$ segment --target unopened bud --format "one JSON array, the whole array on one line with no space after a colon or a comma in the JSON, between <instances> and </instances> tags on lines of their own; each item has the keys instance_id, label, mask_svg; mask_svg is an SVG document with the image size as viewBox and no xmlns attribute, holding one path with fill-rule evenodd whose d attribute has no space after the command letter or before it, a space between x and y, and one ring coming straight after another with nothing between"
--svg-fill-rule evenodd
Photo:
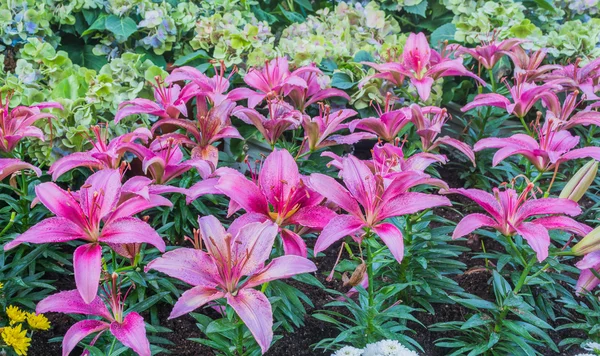
<instances>
[{"instance_id":1,"label":"unopened bud","mask_svg":"<svg viewBox=\"0 0 600 356\"><path fill-rule=\"evenodd\" d=\"M573 177L569 180L563 189L559 197L569 199L576 202L580 200L587 191L590 186L593 182L597 174L598 168L598 162L594 160L591 160L577 171Z\"/></svg>"},{"instance_id":2,"label":"unopened bud","mask_svg":"<svg viewBox=\"0 0 600 356\"><path fill-rule=\"evenodd\" d=\"M589 233L579 242L574 246L573 246L571 250L575 255L580 256L588 254L595 251L600 250L600 227L596 228Z\"/></svg>"}]
</instances>

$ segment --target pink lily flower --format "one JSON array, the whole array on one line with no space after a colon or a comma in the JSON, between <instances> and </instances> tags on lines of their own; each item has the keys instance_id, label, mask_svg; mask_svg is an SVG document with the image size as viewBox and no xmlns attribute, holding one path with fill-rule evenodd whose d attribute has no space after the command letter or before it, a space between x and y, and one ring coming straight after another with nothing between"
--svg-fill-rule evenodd
<instances>
[{"instance_id":1,"label":"pink lily flower","mask_svg":"<svg viewBox=\"0 0 600 356\"><path fill-rule=\"evenodd\" d=\"M52 175L52 180L56 180L62 175L68 171L75 168L84 166L94 170L107 169L116 169L120 167L123 157L126 152L135 152L140 150L141 145L134 141L139 140L145 144L152 138L152 134L147 128L139 128L130 133L125 134L115 138L108 142L106 135L103 135L99 126L92 126L91 129L96 137L96 142L92 141L93 148L86 152L76 152L59 159L52 164L48 172Z\"/></svg>"},{"instance_id":2,"label":"pink lily flower","mask_svg":"<svg viewBox=\"0 0 600 356\"><path fill-rule=\"evenodd\" d=\"M218 165L218 149L212 145L214 143L225 138L232 138L243 139L237 129L231 125L230 117L235 105L233 101L225 100L205 112L199 105L196 122L179 119L163 119L158 121L152 128L153 133L160 127L164 125L174 125L179 127L186 131L186 134L190 135L194 138L195 142L189 141L186 136L180 135L182 143L194 146L192 150L192 158L205 160L211 162L214 168Z\"/></svg>"},{"instance_id":3,"label":"pink lily flower","mask_svg":"<svg viewBox=\"0 0 600 356\"><path fill-rule=\"evenodd\" d=\"M593 270L597 272L600 270L600 251L595 251L585 255L582 260L576 263L575 266L581 270L580 275L576 284L576 292L578 295L587 292L591 291L600 284L600 281L592 271Z\"/></svg>"},{"instance_id":4,"label":"pink lily flower","mask_svg":"<svg viewBox=\"0 0 600 356\"><path fill-rule=\"evenodd\" d=\"M299 274L313 272L317 269L314 263L303 257L288 255L275 258L265 267L265 261L269 258L277 232L277 226L271 222L251 223L234 230L230 228L227 232L214 216L199 217L199 231L207 251L188 248L181 248L168 252L147 265L146 271L153 269L190 284L194 287L182 294L170 314L169 319L175 318L188 313L212 301L223 298L230 305L252 333L264 354L270 346L273 338L273 320L270 302L263 293L253 288L269 281L287 278ZM242 282L245 276L249 277Z\"/></svg>"},{"instance_id":5,"label":"pink lily flower","mask_svg":"<svg viewBox=\"0 0 600 356\"><path fill-rule=\"evenodd\" d=\"M229 95L230 99L236 101L244 99L248 99L248 108L253 108L266 99L270 100L277 96L288 96L293 89L308 90L308 85L305 78L300 75L307 72L319 73L321 71L314 66L307 66L299 68L290 73L288 61L285 57L279 57L270 61L265 61L265 66L261 70L254 68L250 69L244 77L244 82L256 91L249 88L237 88L231 91Z\"/></svg>"},{"instance_id":6,"label":"pink lily flower","mask_svg":"<svg viewBox=\"0 0 600 356\"><path fill-rule=\"evenodd\" d=\"M202 178L208 176L215 170L211 162L200 159L195 159L183 160L183 153L180 146L181 139L181 135L164 135L156 138L150 145L148 149L142 147L136 154L142 159L142 168L145 174L149 174L157 184L165 184L193 168L197 169Z\"/></svg>"},{"instance_id":7,"label":"pink lily flower","mask_svg":"<svg viewBox=\"0 0 600 356\"><path fill-rule=\"evenodd\" d=\"M18 159L6 158L0 158L0 181L13 173L27 169L32 170L39 178L42 174L42 172L39 168Z\"/></svg>"},{"instance_id":8,"label":"pink lily flower","mask_svg":"<svg viewBox=\"0 0 600 356\"><path fill-rule=\"evenodd\" d=\"M12 94L8 94L3 103L1 95L0 98L0 150L7 152L11 152L20 140L24 137L34 137L44 141L44 134L42 130L32 124L41 119L53 119L54 115L41 112L41 110L51 108L63 109L61 104L53 102L45 102L27 107L25 106L18 106L10 110L9 105Z\"/></svg>"},{"instance_id":9,"label":"pink lily flower","mask_svg":"<svg viewBox=\"0 0 600 356\"><path fill-rule=\"evenodd\" d=\"M364 235L366 229L371 230L382 239L398 262L402 260L404 252L403 235L397 227L392 224L383 221L388 218L415 213L422 210L439 206L450 206L450 202L446 197L416 192L408 192L408 189L419 183L421 175L414 172L405 172L386 184L380 175L375 175L366 164L353 156L348 156L343 161L343 167L341 174L346 187L343 186L333 178L323 174L315 173L310 176L310 187L350 214L339 215L331 219L320 234L314 248L315 255L346 236Z\"/></svg>"},{"instance_id":10,"label":"pink lily flower","mask_svg":"<svg viewBox=\"0 0 600 356\"><path fill-rule=\"evenodd\" d=\"M523 40L515 38L511 38L498 42L495 37L491 41L482 43L474 48L468 48L461 46L456 47L456 55L462 55L467 54L479 62L482 66L488 70L493 69L498 61L507 54L506 53L523 42Z\"/></svg>"},{"instance_id":11,"label":"pink lily flower","mask_svg":"<svg viewBox=\"0 0 600 356\"><path fill-rule=\"evenodd\" d=\"M379 117L372 117L357 119L349 123L349 128L351 132L358 129L372 133L376 135L381 139L390 143L395 142L396 139L401 130L411 121L412 113L408 108L403 108L395 110L392 110L392 97L389 93L386 98L386 102L383 110L380 108L374 108L378 113Z\"/></svg>"},{"instance_id":12,"label":"pink lily flower","mask_svg":"<svg viewBox=\"0 0 600 356\"><path fill-rule=\"evenodd\" d=\"M515 46L507 54L511 59L515 67L514 74L515 72L515 77L521 77L526 82L531 82L535 80L541 79L544 75L550 71L561 68L561 65L541 65L546 57L547 51L546 49L540 49L529 54L520 46Z\"/></svg>"},{"instance_id":13,"label":"pink lily flower","mask_svg":"<svg viewBox=\"0 0 600 356\"><path fill-rule=\"evenodd\" d=\"M199 88L196 95L208 98L213 105L217 106L226 100L228 100L228 94L225 93L229 90L231 76L238 70L235 68L231 71L228 77L225 77L225 72L226 68L224 62L220 60L220 67L214 66L215 75L213 77L209 77L194 67L186 66L174 69L165 80L169 84L181 81L190 81Z\"/></svg>"},{"instance_id":14,"label":"pink lily flower","mask_svg":"<svg viewBox=\"0 0 600 356\"><path fill-rule=\"evenodd\" d=\"M384 184L389 184L397 177L404 178L404 172L411 172L416 173L413 178L413 186L418 185L431 185L446 189L450 188L445 182L439 179L433 178L423 171L432 164L438 162L444 164L448 161L444 155L433 154L425 152L417 153L408 158L405 158L402 148L388 143L382 144L376 144L372 151L372 160L363 161L376 176L381 176L384 180ZM339 156L332 152L324 152L321 156L328 157L334 159L327 164L336 168L342 171L343 167L344 158ZM421 179L416 179L419 175Z\"/></svg>"},{"instance_id":15,"label":"pink lily flower","mask_svg":"<svg viewBox=\"0 0 600 356\"><path fill-rule=\"evenodd\" d=\"M537 102L541 100L544 106L554 107L558 106L559 99L553 91L561 88L555 84L547 83L542 85L538 85L534 83L529 83L524 80L524 76L515 76L515 85L512 87L506 83L512 99L510 100L504 96L496 93L479 94L469 103L460 110L466 112L480 106L489 106L498 107L503 109L519 118L524 118Z\"/></svg>"},{"instance_id":16,"label":"pink lily flower","mask_svg":"<svg viewBox=\"0 0 600 356\"><path fill-rule=\"evenodd\" d=\"M417 134L421 137L422 149L425 152L430 152L436 149L440 146L450 146L456 149L465 155L472 162L474 167L476 164L475 159L475 155L470 146L459 140L447 136L437 137L441 134L444 124L451 118L446 110L436 107L431 106L427 107L421 107L417 104L413 104L409 107L412 112L412 121L417 130Z\"/></svg>"},{"instance_id":17,"label":"pink lily flower","mask_svg":"<svg viewBox=\"0 0 600 356\"><path fill-rule=\"evenodd\" d=\"M555 107L549 107L546 113L546 121L551 123L553 131L558 129L558 128L567 130L579 125L586 126L593 125L600 126L600 112L591 109L591 107L588 107L583 110L575 112L576 108L580 105L582 101L577 101L577 99L579 92L576 90L567 95L562 105Z\"/></svg>"},{"instance_id":18,"label":"pink lily flower","mask_svg":"<svg viewBox=\"0 0 600 356\"><path fill-rule=\"evenodd\" d=\"M600 99L596 92L600 91L600 58L598 58L581 67L580 66L580 59L577 59L575 63L564 66L557 69L548 74L545 78L546 81L557 83L569 90L579 89L584 95L586 100L596 100Z\"/></svg>"},{"instance_id":19,"label":"pink lily flower","mask_svg":"<svg viewBox=\"0 0 600 356\"><path fill-rule=\"evenodd\" d=\"M353 144L364 139L373 139L377 137L373 134L362 132L345 135L339 134L333 135L334 133L348 128L348 124L342 123L347 119L357 114L355 110L344 109L331 113L330 108L327 106L321 108L320 115L312 118L304 116L302 124L305 134L305 141L300 152L313 152L319 149L331 146L343 144Z\"/></svg>"},{"instance_id":20,"label":"pink lily flower","mask_svg":"<svg viewBox=\"0 0 600 356\"><path fill-rule=\"evenodd\" d=\"M199 90L198 86L194 84L188 84L182 88L176 84L165 86L163 79L158 76L155 78L157 85L151 84L154 88L154 101L143 98L139 98L124 102L119 105L118 110L115 116L114 122L117 123L125 117L137 114L147 114L157 116L161 118L177 118L181 115L188 117L187 107L187 103L198 94Z\"/></svg>"},{"instance_id":21,"label":"pink lily flower","mask_svg":"<svg viewBox=\"0 0 600 356\"><path fill-rule=\"evenodd\" d=\"M532 199L534 185L530 183L520 195L513 189L506 189L502 191L497 188L493 189L493 195L482 190L476 189L449 189L447 193L460 194L474 201L484 209L489 215L476 213L465 216L458 224L454 230L452 238L456 239L465 236L482 227L491 227L506 236L521 235L536 253L538 261L546 260L551 242L548 230L561 230L584 236L592 230L589 226L580 223L564 215L574 216L580 214L581 210L576 202L568 199L554 198L548 198ZM553 216L539 217L535 216L550 214ZM525 221L534 216L533 220Z\"/></svg>"},{"instance_id":22,"label":"pink lily flower","mask_svg":"<svg viewBox=\"0 0 600 356\"><path fill-rule=\"evenodd\" d=\"M272 221L278 226L283 242L285 253L307 257L306 245L302 237L290 229L285 227L290 225L307 227L320 230L337 214L322 205L323 197L307 187L293 157L285 150L275 150L266 158L258 176L253 181L248 179L242 174L236 171L223 174L214 188L230 198L234 204L230 206L228 217L241 207L247 212L238 218L229 229L235 229L250 222L257 222Z\"/></svg>"},{"instance_id":23,"label":"pink lily flower","mask_svg":"<svg viewBox=\"0 0 600 356\"><path fill-rule=\"evenodd\" d=\"M102 333L108 331L125 346L131 349L140 356L151 356L150 345L146 335L145 323L143 317L136 312L124 313L124 302L128 295L122 299L117 287L113 287L111 291L105 290L105 295L101 297L96 296L89 302L84 301L77 290L65 291L51 295L39 302L36 308L36 313L58 312L68 314L78 314L99 317L103 319L84 319L71 326L64 336L62 344L62 356L67 356L74 350L78 343L91 334L98 333L91 343L92 346ZM107 303L111 311L106 307ZM113 284L117 282L114 278Z\"/></svg>"},{"instance_id":24,"label":"pink lily flower","mask_svg":"<svg viewBox=\"0 0 600 356\"><path fill-rule=\"evenodd\" d=\"M382 64L378 64L367 62L362 63L370 66L381 72L387 73L384 78L399 79L403 76L409 78L412 85L414 85L421 100L426 101L429 97L434 81L442 77L451 76L467 76L475 79L485 86L485 82L476 75L467 70L462 63L462 58L450 59L449 56L444 50L440 53L431 49L425 35L422 33L415 34L411 33L406 42L403 51L401 62L391 62Z\"/></svg>"},{"instance_id":25,"label":"pink lily flower","mask_svg":"<svg viewBox=\"0 0 600 356\"><path fill-rule=\"evenodd\" d=\"M287 95L295 108L300 111L305 112L308 107L313 104L327 99L333 97L340 97L350 101L351 97L342 90L329 87L326 84L330 79L318 69L316 71L310 70L303 71L296 75L305 80L307 86L292 86L291 90ZM315 65L310 65L313 67L316 69Z\"/></svg>"},{"instance_id":26,"label":"pink lily flower","mask_svg":"<svg viewBox=\"0 0 600 356\"><path fill-rule=\"evenodd\" d=\"M499 148L493 158L493 167L505 159L513 155L521 155L531 162L540 172L551 170L557 165L563 162L575 159L586 158L591 158L600 161L600 147L587 147L576 149L572 149L579 144L580 136L573 136L568 130L552 130L552 124L545 123L542 127L538 122L537 126L538 140L524 134L516 134L507 138L498 138L492 137L483 139L477 142L474 147L475 152L490 148Z\"/></svg>"},{"instance_id":27,"label":"pink lily flower","mask_svg":"<svg viewBox=\"0 0 600 356\"><path fill-rule=\"evenodd\" d=\"M234 109L232 115L238 118L248 124L255 126L267 142L273 147L284 131L293 130L299 127L303 120L304 115L300 112L296 110L290 105L279 99L275 99L267 101L269 114L268 119L254 109L239 106Z\"/></svg>"},{"instance_id":28,"label":"pink lily flower","mask_svg":"<svg viewBox=\"0 0 600 356\"><path fill-rule=\"evenodd\" d=\"M140 210L135 204L119 204L122 192L121 176L118 170L102 170L90 176L77 194L66 191L51 182L41 184L35 187L37 197L56 217L49 218L37 224L4 246L4 250L9 250L23 243L31 243L38 244L63 242L81 239L89 242L75 249L73 257L74 272L77 289L86 303L91 303L97 294L101 271L102 248L100 244L149 243L161 251L165 250L165 243L152 227L141 220L130 216ZM146 208L167 203L163 201L143 205Z\"/></svg>"}]
</instances>

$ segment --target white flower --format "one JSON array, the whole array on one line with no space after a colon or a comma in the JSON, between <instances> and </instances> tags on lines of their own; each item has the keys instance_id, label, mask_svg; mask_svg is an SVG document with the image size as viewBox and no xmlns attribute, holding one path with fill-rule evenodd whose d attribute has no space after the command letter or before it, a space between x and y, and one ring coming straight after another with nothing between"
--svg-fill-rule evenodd
<instances>
[{"instance_id":1,"label":"white flower","mask_svg":"<svg viewBox=\"0 0 600 356\"><path fill-rule=\"evenodd\" d=\"M592 354L576 354L578 355L573 355L576 356L596 356Z\"/></svg>"},{"instance_id":2,"label":"white flower","mask_svg":"<svg viewBox=\"0 0 600 356\"><path fill-rule=\"evenodd\" d=\"M363 352L361 349L355 348L351 346L346 346L344 347L333 354L330 356L361 356Z\"/></svg>"},{"instance_id":3,"label":"white flower","mask_svg":"<svg viewBox=\"0 0 600 356\"><path fill-rule=\"evenodd\" d=\"M586 343L585 346L583 346L584 349L590 351L600 351L600 343L597 343L595 342L590 341Z\"/></svg>"},{"instance_id":4,"label":"white flower","mask_svg":"<svg viewBox=\"0 0 600 356\"><path fill-rule=\"evenodd\" d=\"M395 340L383 340L376 343L369 344L365 349L363 356L418 356L417 353L408 349L397 341Z\"/></svg>"}]
</instances>

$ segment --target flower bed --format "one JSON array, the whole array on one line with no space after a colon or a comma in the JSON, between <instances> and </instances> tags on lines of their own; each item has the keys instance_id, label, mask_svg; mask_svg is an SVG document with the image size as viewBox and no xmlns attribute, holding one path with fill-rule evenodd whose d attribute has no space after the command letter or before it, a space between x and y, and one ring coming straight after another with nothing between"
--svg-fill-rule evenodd
<instances>
[{"instance_id":1,"label":"flower bed","mask_svg":"<svg viewBox=\"0 0 600 356\"><path fill-rule=\"evenodd\" d=\"M54 355L86 352L91 355L261 355L557 355L600 352L597 322L600 305L595 287L600 283L600 230L598 226L600 87L597 2L555 1L512 2L388 1L349 4L299 0L282 3L107 1L0 3L4 62L0 92L0 190L0 238L4 252L0 260L1 352L20 355Z\"/></svg>"}]
</instances>

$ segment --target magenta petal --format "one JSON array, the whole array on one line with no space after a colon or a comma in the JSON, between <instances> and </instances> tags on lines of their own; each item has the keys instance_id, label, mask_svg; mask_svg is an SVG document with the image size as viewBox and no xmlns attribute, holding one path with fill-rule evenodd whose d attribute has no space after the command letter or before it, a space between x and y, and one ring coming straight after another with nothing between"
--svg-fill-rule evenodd
<instances>
[{"instance_id":1,"label":"magenta petal","mask_svg":"<svg viewBox=\"0 0 600 356\"><path fill-rule=\"evenodd\" d=\"M284 251L286 255L293 255L297 256L306 257L307 255L307 250L306 245L302 237L296 233L290 230L286 229L281 229L280 233L283 243Z\"/></svg>"},{"instance_id":2,"label":"magenta petal","mask_svg":"<svg viewBox=\"0 0 600 356\"><path fill-rule=\"evenodd\" d=\"M42 173L40 169L28 163L21 161L17 159L4 158L0 158L0 180L1 180L15 172L27 169L33 170L38 177L41 176Z\"/></svg>"},{"instance_id":3,"label":"magenta petal","mask_svg":"<svg viewBox=\"0 0 600 356\"><path fill-rule=\"evenodd\" d=\"M495 197L491 194L482 190L478 189L466 189L460 188L458 189L450 189L443 193L449 193L453 193L460 194L472 200L483 208L487 212L498 221L502 221L503 217L501 213L501 209L499 204Z\"/></svg>"},{"instance_id":4,"label":"magenta petal","mask_svg":"<svg viewBox=\"0 0 600 356\"><path fill-rule=\"evenodd\" d=\"M563 155L560 159L561 161L565 161L582 158L591 158L595 160L600 161L600 147L583 147L585 148L576 149L569 152Z\"/></svg>"},{"instance_id":5,"label":"magenta petal","mask_svg":"<svg viewBox=\"0 0 600 356\"><path fill-rule=\"evenodd\" d=\"M600 279L596 278L591 269L582 270L576 284L576 292L578 295L594 289L600 283Z\"/></svg>"},{"instance_id":6,"label":"magenta petal","mask_svg":"<svg viewBox=\"0 0 600 356\"><path fill-rule=\"evenodd\" d=\"M130 348L140 356L151 356L150 345L146 335L146 332L144 320L142 316L135 312L130 312L124 319L122 323L115 322L111 323L110 328L112 334L125 346Z\"/></svg>"},{"instance_id":7,"label":"magenta petal","mask_svg":"<svg viewBox=\"0 0 600 356\"><path fill-rule=\"evenodd\" d=\"M92 302L97 295L101 272L102 247L97 244L87 244L78 247L73 254L73 260L75 280L77 288L85 302L88 303Z\"/></svg>"},{"instance_id":8,"label":"magenta petal","mask_svg":"<svg viewBox=\"0 0 600 356\"><path fill-rule=\"evenodd\" d=\"M311 188L329 200L348 212L357 216L361 216L362 214L357 202L351 194L339 183L333 178L319 173L315 173L310 176L309 182Z\"/></svg>"},{"instance_id":9,"label":"magenta petal","mask_svg":"<svg viewBox=\"0 0 600 356\"><path fill-rule=\"evenodd\" d=\"M189 204L194 200L203 195L208 194L224 194L220 190L215 187L219 183L219 178L209 178L196 183L188 189L186 202Z\"/></svg>"},{"instance_id":10,"label":"magenta petal","mask_svg":"<svg viewBox=\"0 0 600 356\"><path fill-rule=\"evenodd\" d=\"M255 222L249 224L242 228L231 243L232 260L237 261L237 269L241 275L250 275L264 266L264 262L269 258L275 238L278 232L278 226L270 221L266 221L262 223Z\"/></svg>"},{"instance_id":11,"label":"magenta petal","mask_svg":"<svg viewBox=\"0 0 600 356\"><path fill-rule=\"evenodd\" d=\"M94 212L93 216L87 216L93 220L98 220L104 217L116 207L117 201L120 195L121 185L121 175L118 170L106 169L92 174L86 181L84 186L79 190L81 205L82 209L87 213Z\"/></svg>"},{"instance_id":12,"label":"magenta petal","mask_svg":"<svg viewBox=\"0 0 600 356\"><path fill-rule=\"evenodd\" d=\"M273 335L272 326L273 328L273 319L271 306L266 296L262 293L256 290L247 288L240 290L236 296L227 293L227 298L228 304L232 307L248 328L258 343L263 353L267 351L272 341Z\"/></svg>"},{"instance_id":13,"label":"magenta petal","mask_svg":"<svg viewBox=\"0 0 600 356\"><path fill-rule=\"evenodd\" d=\"M497 224L497 222L488 216L483 214L475 213L466 216L458 223L453 233L452 239L456 239L464 236L469 234L475 230L484 227L495 227Z\"/></svg>"},{"instance_id":14,"label":"magenta petal","mask_svg":"<svg viewBox=\"0 0 600 356\"><path fill-rule=\"evenodd\" d=\"M153 194L147 198L140 196L133 197L126 200L120 204L118 206L109 216L106 220L107 224L111 221L116 220L121 218L130 217L143 211L156 207L161 206L172 207L170 200L159 195Z\"/></svg>"},{"instance_id":15,"label":"magenta petal","mask_svg":"<svg viewBox=\"0 0 600 356\"><path fill-rule=\"evenodd\" d=\"M273 280L289 278L297 274L308 273L316 271L317 269L316 265L311 261L303 257L292 255L286 255L274 259L262 270L253 276L246 282L245 287L248 288L254 287Z\"/></svg>"},{"instance_id":16,"label":"magenta petal","mask_svg":"<svg viewBox=\"0 0 600 356\"><path fill-rule=\"evenodd\" d=\"M392 217L416 213L417 212L423 210L440 206L450 206L452 205L449 199L443 196L434 195L430 194L413 192L406 192L408 193L403 193L392 199L386 201L385 205L382 208L378 216L379 221Z\"/></svg>"},{"instance_id":17,"label":"magenta petal","mask_svg":"<svg viewBox=\"0 0 600 356\"><path fill-rule=\"evenodd\" d=\"M89 335L93 333L99 332L110 328L110 324L99 320L83 320L78 322L71 326L64 336L62 344L62 356L69 356L72 350L76 347L79 342Z\"/></svg>"},{"instance_id":18,"label":"magenta petal","mask_svg":"<svg viewBox=\"0 0 600 356\"><path fill-rule=\"evenodd\" d=\"M548 257L548 252L550 244L550 237L546 228L536 223L524 222L516 227L517 232L526 240L531 247L536 253L538 261L541 262Z\"/></svg>"},{"instance_id":19,"label":"magenta petal","mask_svg":"<svg viewBox=\"0 0 600 356\"><path fill-rule=\"evenodd\" d=\"M301 208L294 214L288 220L290 224L295 224L316 229L323 229L337 214L330 209L326 207L322 206L310 206Z\"/></svg>"},{"instance_id":20,"label":"magenta petal","mask_svg":"<svg viewBox=\"0 0 600 356\"><path fill-rule=\"evenodd\" d=\"M473 151L469 145L459 140L447 136L438 138L435 142L436 145L447 145L453 147L461 152L472 162L474 167L476 164L475 159L475 155Z\"/></svg>"},{"instance_id":21,"label":"magenta petal","mask_svg":"<svg viewBox=\"0 0 600 356\"><path fill-rule=\"evenodd\" d=\"M215 187L224 194L236 202L248 212L268 213L268 209L267 202L263 194L256 185L241 174L228 174L221 177L218 183Z\"/></svg>"},{"instance_id":22,"label":"magenta petal","mask_svg":"<svg viewBox=\"0 0 600 356\"><path fill-rule=\"evenodd\" d=\"M430 95L434 80L430 77L426 77L421 79L411 78L411 84L413 84L417 90L419 97L424 101L428 100L428 99Z\"/></svg>"},{"instance_id":23,"label":"magenta petal","mask_svg":"<svg viewBox=\"0 0 600 356\"><path fill-rule=\"evenodd\" d=\"M99 316L112 321L112 316L106 307L104 303L99 297L95 297L90 303L86 303L82 298L78 290L71 290L57 293L47 297L38 303L36 307L36 313L41 314L41 313L54 312L69 314L78 314Z\"/></svg>"},{"instance_id":24,"label":"magenta petal","mask_svg":"<svg viewBox=\"0 0 600 356\"><path fill-rule=\"evenodd\" d=\"M343 160L342 178L347 188L352 195L363 207L367 207L371 205L371 199L376 196L377 182L375 181L375 177L369 167L365 163L352 155L351 155Z\"/></svg>"},{"instance_id":25,"label":"magenta petal","mask_svg":"<svg viewBox=\"0 0 600 356\"><path fill-rule=\"evenodd\" d=\"M260 172L259 179L259 185L263 194L271 205L275 207L275 211L280 211L284 205L288 202L292 190L297 189L300 181L300 176L297 165L294 159L287 150L275 150L266 158Z\"/></svg>"},{"instance_id":26,"label":"magenta petal","mask_svg":"<svg viewBox=\"0 0 600 356\"><path fill-rule=\"evenodd\" d=\"M145 222L139 219L131 217L127 217L112 221L103 227L99 240L102 242L114 244L137 243L147 243L156 247L159 251L164 252L165 248L165 244L163 240L151 226Z\"/></svg>"},{"instance_id":27,"label":"magenta petal","mask_svg":"<svg viewBox=\"0 0 600 356\"><path fill-rule=\"evenodd\" d=\"M565 214L571 216L577 215L581 213L581 209L577 203L569 199L559 198L544 198L540 199L527 200L518 210L515 216L515 221L522 221L534 215L553 214Z\"/></svg>"},{"instance_id":28,"label":"magenta petal","mask_svg":"<svg viewBox=\"0 0 600 356\"><path fill-rule=\"evenodd\" d=\"M532 222L543 226L548 230L560 230L565 231L576 234L580 236L585 236L593 230L590 226L580 223L571 218L564 216L552 216L548 217L544 217L533 220Z\"/></svg>"},{"instance_id":29,"label":"magenta petal","mask_svg":"<svg viewBox=\"0 0 600 356\"><path fill-rule=\"evenodd\" d=\"M338 215L332 219L320 234L314 247L314 255L316 256L319 252L323 251L337 241L349 235L353 235L366 226L363 221L351 215Z\"/></svg>"},{"instance_id":30,"label":"magenta petal","mask_svg":"<svg viewBox=\"0 0 600 356\"><path fill-rule=\"evenodd\" d=\"M172 319L191 312L209 302L224 297L225 293L211 287L200 285L188 290L182 294L175 304L168 319Z\"/></svg>"},{"instance_id":31,"label":"magenta petal","mask_svg":"<svg viewBox=\"0 0 600 356\"><path fill-rule=\"evenodd\" d=\"M465 112L470 110L476 107L483 106L491 106L498 107L506 109L511 103L507 98L499 94L491 93L489 94L480 94L475 97L474 100L469 103L462 108L461 111Z\"/></svg>"},{"instance_id":32,"label":"magenta petal","mask_svg":"<svg viewBox=\"0 0 600 356\"><path fill-rule=\"evenodd\" d=\"M272 219L268 216L263 214L257 213L245 213L237 218L232 222L227 230L232 236L236 236L240 232L242 228L251 223L256 222L261 223Z\"/></svg>"},{"instance_id":33,"label":"magenta petal","mask_svg":"<svg viewBox=\"0 0 600 356\"><path fill-rule=\"evenodd\" d=\"M72 169L83 166L86 167L99 169L102 168L102 163L97 159L93 157L87 152L76 152L64 157L59 159L53 163L48 171L48 173L52 174L52 180L56 181L60 176Z\"/></svg>"},{"instance_id":34,"label":"magenta petal","mask_svg":"<svg viewBox=\"0 0 600 356\"><path fill-rule=\"evenodd\" d=\"M389 249L393 256L394 256L398 263L401 263L403 258L404 252L403 235L397 227L389 223L382 223L378 225L373 227L372 230L379 236Z\"/></svg>"},{"instance_id":35,"label":"magenta petal","mask_svg":"<svg viewBox=\"0 0 600 356\"><path fill-rule=\"evenodd\" d=\"M204 285L214 286L216 283L215 278L219 275L212 258L206 252L190 248L179 248L163 254L161 257L155 259L146 266L145 271L147 272L152 269L158 271L185 282L193 286Z\"/></svg>"},{"instance_id":36,"label":"magenta petal","mask_svg":"<svg viewBox=\"0 0 600 356\"><path fill-rule=\"evenodd\" d=\"M50 182L38 184L35 189L37 198L54 214L59 217L65 218L84 228L86 225L83 212L78 202L74 198L72 194L62 189L57 185Z\"/></svg>"},{"instance_id":37,"label":"magenta petal","mask_svg":"<svg viewBox=\"0 0 600 356\"><path fill-rule=\"evenodd\" d=\"M37 244L63 242L79 239L84 239L87 237L85 232L77 225L68 219L59 217L53 217L42 221L32 227L24 233L3 246L5 251L13 248L25 242Z\"/></svg>"}]
</instances>

